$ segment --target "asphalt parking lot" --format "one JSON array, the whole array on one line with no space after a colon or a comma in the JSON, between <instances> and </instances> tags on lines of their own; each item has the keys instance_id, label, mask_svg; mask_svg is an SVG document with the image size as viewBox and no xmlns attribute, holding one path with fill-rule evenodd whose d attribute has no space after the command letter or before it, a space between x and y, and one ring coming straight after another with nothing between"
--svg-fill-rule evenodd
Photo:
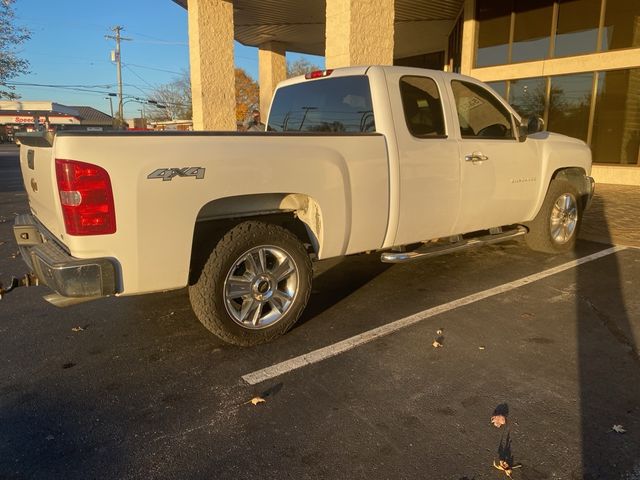
<instances>
[{"instance_id":1,"label":"asphalt parking lot","mask_svg":"<svg viewBox=\"0 0 640 480\"><path fill-rule=\"evenodd\" d=\"M511 475L517 479L640 479L640 294L640 249L581 240L573 254L552 256L531 252L520 242L511 242L405 265L385 266L375 254L322 262L317 269L310 305L298 325L282 339L253 349L241 349L221 344L200 325L190 309L185 290L137 297L111 298L60 310L42 300L46 287L20 288L0 300L0 479L187 479L506 479L491 463L502 459L519 466ZM15 149L0 145L0 281L25 272L10 232L14 214L28 211ZM505 414L508 423L499 429L489 423L495 409ZM253 406L250 400L258 395L266 401ZM625 433L614 432L613 425L621 425Z\"/></svg>"}]
</instances>

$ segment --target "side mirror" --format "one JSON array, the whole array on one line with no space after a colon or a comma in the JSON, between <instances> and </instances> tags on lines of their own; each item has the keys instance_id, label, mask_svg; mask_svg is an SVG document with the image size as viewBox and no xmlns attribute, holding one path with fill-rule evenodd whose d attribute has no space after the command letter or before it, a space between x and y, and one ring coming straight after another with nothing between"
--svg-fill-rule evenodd
<instances>
[{"instance_id":1,"label":"side mirror","mask_svg":"<svg viewBox=\"0 0 640 480\"><path fill-rule=\"evenodd\" d=\"M524 141L528 135L540 132L544 130L544 121L541 117L533 115L535 116L523 117L522 118L519 128L519 140Z\"/></svg>"}]
</instances>

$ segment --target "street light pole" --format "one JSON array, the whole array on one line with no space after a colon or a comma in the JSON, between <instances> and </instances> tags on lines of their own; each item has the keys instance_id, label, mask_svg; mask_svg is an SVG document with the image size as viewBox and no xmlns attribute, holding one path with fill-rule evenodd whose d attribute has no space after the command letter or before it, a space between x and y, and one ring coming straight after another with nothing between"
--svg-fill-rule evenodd
<instances>
[{"instance_id":1,"label":"street light pole","mask_svg":"<svg viewBox=\"0 0 640 480\"><path fill-rule=\"evenodd\" d=\"M113 119L113 113L114 115L113 108L112 97L108 96L109 97L104 97L109 100L110 104L110 110L111 116Z\"/></svg>"}]
</instances>

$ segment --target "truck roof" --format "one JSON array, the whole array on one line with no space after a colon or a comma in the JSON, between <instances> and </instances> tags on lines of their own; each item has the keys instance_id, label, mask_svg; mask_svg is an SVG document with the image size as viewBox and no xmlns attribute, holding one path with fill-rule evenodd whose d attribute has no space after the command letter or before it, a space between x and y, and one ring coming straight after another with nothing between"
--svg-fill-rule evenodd
<instances>
[{"instance_id":1,"label":"truck roof","mask_svg":"<svg viewBox=\"0 0 640 480\"><path fill-rule=\"evenodd\" d=\"M305 75L301 75L287 79L279 83L279 87L282 87L306 81L314 81L329 77L338 77L345 76L364 75L372 68L380 69L387 71L403 72L407 74L421 75L430 74L436 76L445 76L451 78L457 78L478 81L472 77L456 73L437 70L403 66L375 65L368 65L364 66L354 66L331 69L320 70L319 72L328 73L317 78L309 78Z\"/></svg>"}]
</instances>

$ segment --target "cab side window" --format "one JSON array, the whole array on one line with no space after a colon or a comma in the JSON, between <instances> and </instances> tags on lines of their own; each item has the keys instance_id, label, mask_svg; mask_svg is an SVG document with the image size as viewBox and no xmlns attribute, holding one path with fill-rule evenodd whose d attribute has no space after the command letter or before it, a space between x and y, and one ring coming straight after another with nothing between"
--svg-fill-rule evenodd
<instances>
[{"instance_id":1,"label":"cab side window","mask_svg":"<svg viewBox=\"0 0 640 480\"><path fill-rule=\"evenodd\" d=\"M451 85L455 100L461 135L464 138L514 139L511 116L507 109L487 90L476 84L456 80L452 80Z\"/></svg>"},{"instance_id":2,"label":"cab side window","mask_svg":"<svg viewBox=\"0 0 640 480\"><path fill-rule=\"evenodd\" d=\"M441 137L445 136L445 128L442 104L436 83L433 79L419 76L405 76L400 79L399 85L405 118L408 129L413 136L421 138L437 137Z\"/></svg>"}]
</instances>

